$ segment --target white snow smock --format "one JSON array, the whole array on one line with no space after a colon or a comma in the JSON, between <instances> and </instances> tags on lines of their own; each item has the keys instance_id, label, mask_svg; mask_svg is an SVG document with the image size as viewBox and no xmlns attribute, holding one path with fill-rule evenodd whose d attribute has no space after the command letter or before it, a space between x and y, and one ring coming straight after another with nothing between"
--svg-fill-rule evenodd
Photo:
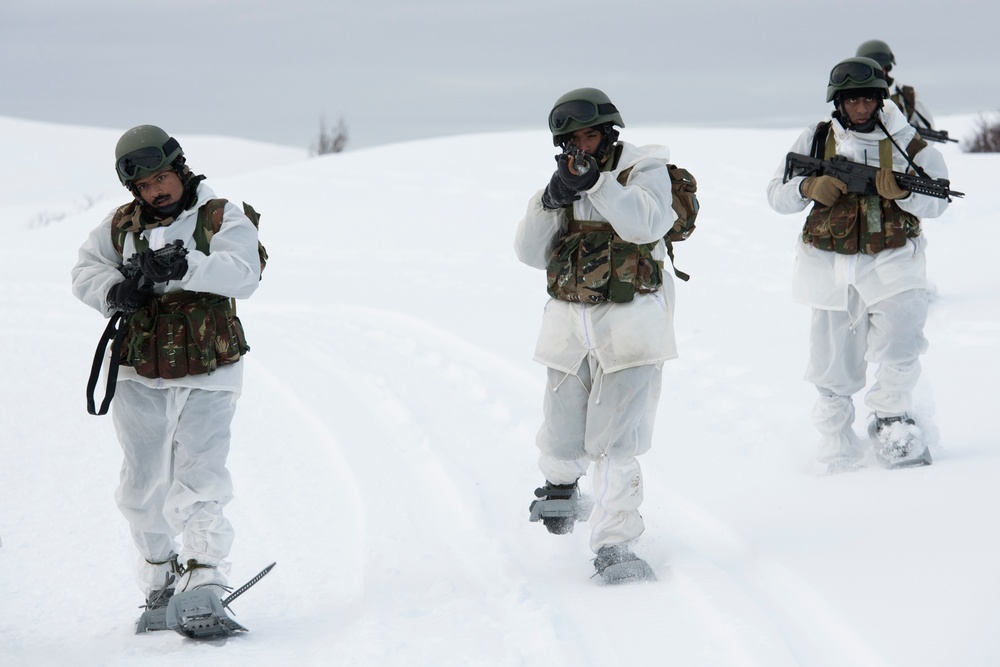
<instances>
[{"instance_id":1,"label":"white snow smock","mask_svg":"<svg viewBox=\"0 0 1000 667\"><path fill-rule=\"evenodd\" d=\"M923 289L926 285L925 239L921 236L909 239L905 246L884 250L874 255L862 254L845 255L818 249L805 243L799 234L793 276L793 296L796 301L818 309L848 311L849 287L856 289L865 304L870 305L910 289ZM872 132L860 133L844 129L835 118L829 130L835 134L837 154L857 163L879 166L879 141L885 138L885 133L877 127ZM803 211L814 202L800 194L800 186L805 177L797 176L782 184L785 164L783 159L767 188L769 205L778 213L787 214ZM900 149L905 150L916 131L906 120L904 115L891 101L886 100L879 117ZM948 200L915 193L896 201L899 207L921 219L938 217L947 209ZM932 178L948 178L948 172L942 155L933 146L926 146L912 159ZM788 152L809 155L818 122L806 128ZM910 169L904 156L893 146L893 170L903 174Z\"/></svg>"},{"instance_id":2,"label":"white snow smock","mask_svg":"<svg viewBox=\"0 0 1000 667\"><path fill-rule=\"evenodd\" d=\"M663 272L663 284L656 293L637 294L632 302L587 304L550 299L546 305L534 357L535 361L568 374L574 374L588 354L595 355L604 374L636 366L659 363L677 356L673 325L674 286L667 266ZM672 208L671 182L666 167L670 151L664 146L637 147L620 141L622 151L615 169L601 172L595 185L573 203L574 219L609 222L623 240L637 244L656 243L653 259L665 260L666 252L663 238L677 217ZM515 239L515 251L520 261L535 268L546 269L557 242L566 233L568 220L564 209L548 210L541 205L541 190L529 200L527 213L518 226ZM633 168L624 187L617 180L617 175L629 167Z\"/></svg>"},{"instance_id":3,"label":"white snow smock","mask_svg":"<svg viewBox=\"0 0 1000 667\"><path fill-rule=\"evenodd\" d=\"M216 198L212 189L200 182L197 189L197 204L184 211L167 227L156 227L142 232L152 250L157 250L178 239L183 241L187 251L188 270L181 279L155 285L154 292L160 294L182 291L204 292L242 299L252 295L260 283L260 261L257 252L257 230L240 208L228 201L224 209L221 230L210 239L210 251L207 255L197 250L194 233L198 220L198 209L209 200ZM111 225L115 209L92 231L80 250L78 262L72 270L74 296L109 318L115 311L107 302L107 293L111 286L123 279L118 267L135 252L133 234L126 235L121 256L112 243ZM189 375L174 379L152 379L139 376L133 368L122 364L119 370L118 381L137 381L153 388L178 387L239 392L242 387L243 363L238 362L221 366L209 374Z\"/></svg>"}]
</instances>

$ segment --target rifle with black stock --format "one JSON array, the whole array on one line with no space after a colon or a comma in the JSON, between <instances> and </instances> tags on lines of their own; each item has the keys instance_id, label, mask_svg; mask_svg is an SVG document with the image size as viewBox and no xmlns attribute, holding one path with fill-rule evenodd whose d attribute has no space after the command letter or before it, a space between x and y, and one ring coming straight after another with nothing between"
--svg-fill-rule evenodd
<instances>
[{"instance_id":1,"label":"rifle with black stock","mask_svg":"<svg viewBox=\"0 0 1000 667\"><path fill-rule=\"evenodd\" d=\"M129 317L133 312L115 311L109 320L96 349L91 372L87 386L87 405L89 414L98 416L106 414L114 396L118 372L120 354ZM136 252L117 269L127 279L136 280L139 287L151 289L154 282L142 273L140 262L141 253ZM152 253L164 265L170 266L179 262L189 253L181 240L175 241ZM108 370L105 396L99 409L96 406L94 394L109 341L111 344L111 353Z\"/></svg>"},{"instance_id":2,"label":"rifle with black stock","mask_svg":"<svg viewBox=\"0 0 1000 667\"><path fill-rule=\"evenodd\" d=\"M867 196L878 194L875 184L875 179L880 170L879 167L853 162L842 156L835 156L827 160L791 152L787 154L783 182L787 182L794 176L805 176L828 175L837 178L847 184L849 193ZM893 175L901 188L910 192L949 200L953 197L964 197L964 193L951 190L949 179L938 179L910 174L905 174L893 171Z\"/></svg>"}]
</instances>

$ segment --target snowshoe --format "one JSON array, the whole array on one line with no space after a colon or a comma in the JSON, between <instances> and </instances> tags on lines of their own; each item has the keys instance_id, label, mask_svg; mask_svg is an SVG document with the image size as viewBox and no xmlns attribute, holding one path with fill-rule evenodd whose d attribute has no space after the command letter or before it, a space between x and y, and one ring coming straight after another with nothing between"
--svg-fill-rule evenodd
<instances>
[{"instance_id":1,"label":"snowshoe","mask_svg":"<svg viewBox=\"0 0 1000 667\"><path fill-rule=\"evenodd\" d=\"M914 467L933 464L931 455L920 430L912 419L905 415L873 419L869 426L869 434L877 445L875 457L884 468L895 469Z\"/></svg>"},{"instance_id":2,"label":"snowshoe","mask_svg":"<svg viewBox=\"0 0 1000 667\"><path fill-rule=\"evenodd\" d=\"M175 578L172 574L167 573L163 588L153 590L146 599L145 609L137 620L135 634L141 634L146 632L167 630L166 621L166 608L175 590L174 586Z\"/></svg>"},{"instance_id":3,"label":"snowshoe","mask_svg":"<svg viewBox=\"0 0 1000 667\"><path fill-rule=\"evenodd\" d=\"M544 486L536 489L534 493L537 499L532 502L529 507L530 514L529 521L536 522L541 520L549 532L555 534L566 534L572 532L576 521L586 519L587 509L579 491L577 483L563 485L553 484L547 481Z\"/></svg>"},{"instance_id":4,"label":"snowshoe","mask_svg":"<svg viewBox=\"0 0 1000 667\"><path fill-rule=\"evenodd\" d=\"M593 562L596 570L595 576L599 576L603 584L614 585L657 580L655 574L647 563L638 557L626 545L607 545L600 547Z\"/></svg>"},{"instance_id":5,"label":"snowshoe","mask_svg":"<svg viewBox=\"0 0 1000 667\"><path fill-rule=\"evenodd\" d=\"M218 587L206 586L192 590L176 594L171 597L166 609L165 620L167 628L193 639L206 639L229 636L238 632L246 632L247 629L229 617L218 594Z\"/></svg>"},{"instance_id":6,"label":"snowshoe","mask_svg":"<svg viewBox=\"0 0 1000 667\"><path fill-rule=\"evenodd\" d=\"M227 612L230 603L263 578L276 564L272 563L245 584L223 599L219 598L219 590L229 590L216 584L208 584L183 592L176 592L170 597L165 614L165 626L169 629L193 639L210 639L227 637L240 632L248 632L246 628L231 618Z\"/></svg>"}]
</instances>

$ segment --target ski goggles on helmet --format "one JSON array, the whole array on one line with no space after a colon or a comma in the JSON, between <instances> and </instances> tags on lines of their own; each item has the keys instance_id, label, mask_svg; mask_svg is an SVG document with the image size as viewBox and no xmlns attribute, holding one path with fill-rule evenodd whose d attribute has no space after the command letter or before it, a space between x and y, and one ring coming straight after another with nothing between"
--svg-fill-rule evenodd
<instances>
[{"instance_id":1,"label":"ski goggles on helmet","mask_svg":"<svg viewBox=\"0 0 1000 667\"><path fill-rule=\"evenodd\" d=\"M117 161L116 167L122 180L134 180L140 169L150 172L154 172L165 166L167 162L167 157L179 149L179 143L172 137L161 147L155 146L140 148L125 155Z\"/></svg>"},{"instance_id":2,"label":"ski goggles on helmet","mask_svg":"<svg viewBox=\"0 0 1000 667\"><path fill-rule=\"evenodd\" d=\"M829 84L837 86L842 85L849 81L860 86L867 84L871 84L878 80L886 81L886 76L881 68L875 68L863 62L845 62L834 67L830 74Z\"/></svg>"},{"instance_id":3,"label":"ski goggles on helmet","mask_svg":"<svg viewBox=\"0 0 1000 667\"><path fill-rule=\"evenodd\" d=\"M570 121L574 120L582 124L586 124L608 115L618 113L617 108L611 103L596 104L585 100L572 100L559 105L552 110L549 117L549 125L552 130L558 132L565 128Z\"/></svg>"}]
</instances>

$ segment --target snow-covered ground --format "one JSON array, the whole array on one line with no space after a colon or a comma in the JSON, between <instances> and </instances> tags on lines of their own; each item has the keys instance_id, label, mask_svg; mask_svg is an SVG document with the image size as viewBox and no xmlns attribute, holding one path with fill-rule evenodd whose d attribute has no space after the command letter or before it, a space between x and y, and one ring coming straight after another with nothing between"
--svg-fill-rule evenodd
<instances>
[{"instance_id":1,"label":"snow-covered ground","mask_svg":"<svg viewBox=\"0 0 1000 667\"><path fill-rule=\"evenodd\" d=\"M532 491L540 482L532 439L540 422L544 369L530 361L545 296L544 275L515 261L511 240L529 196L548 180L554 150L545 131L464 136L392 145L312 159L304 151L218 137L179 136L194 170L206 174L219 196L250 201L263 213L261 235L272 256L258 293L239 307L251 344L230 461L238 495L227 510L237 529L232 579L237 585L274 560L278 567L233 606L251 632L220 643L198 643L170 633L132 635L141 600L131 578L132 546L112 498L121 457L109 418L87 416L83 390L104 320L71 296L69 275L79 245L107 211L128 198L112 173L113 148L121 129L97 130L0 119L0 343L5 351L0 401L0 661L4 665L185 665L538 666L967 666L1000 664L999 455L992 380L1000 375L1000 282L993 248L1000 211L1000 156L966 154L944 145L953 187L968 194L925 226L933 295L917 418L933 440L933 467L824 476L813 458L816 437L809 419L814 390L803 381L809 312L789 299L792 248L803 218L775 215L767 206L764 187L801 128L770 130L628 127L622 137L633 143L662 143L699 179L702 208L697 234L677 248L677 263L693 280L677 286L676 324L681 358L667 364L653 451L644 456L646 532L637 548L659 574L659 582L609 589L594 584L584 524L569 536L554 536L527 520ZM961 138L976 118L951 116L938 123ZM868 413L859 401L859 432Z\"/></svg>"}]
</instances>

